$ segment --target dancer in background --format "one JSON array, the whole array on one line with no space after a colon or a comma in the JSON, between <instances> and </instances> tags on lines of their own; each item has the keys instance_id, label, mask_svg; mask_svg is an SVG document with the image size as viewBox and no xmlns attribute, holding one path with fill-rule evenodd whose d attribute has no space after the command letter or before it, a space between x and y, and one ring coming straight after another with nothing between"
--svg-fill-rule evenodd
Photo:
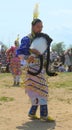
<instances>
[{"instance_id":1,"label":"dancer in background","mask_svg":"<svg viewBox=\"0 0 72 130\"><path fill-rule=\"evenodd\" d=\"M10 72L12 73L13 77L13 86L19 86L20 82L21 68L20 58L16 55L16 52L19 47L19 42L17 38L14 42L14 46L13 46L7 50L7 54L9 65Z\"/></svg>"}]
</instances>

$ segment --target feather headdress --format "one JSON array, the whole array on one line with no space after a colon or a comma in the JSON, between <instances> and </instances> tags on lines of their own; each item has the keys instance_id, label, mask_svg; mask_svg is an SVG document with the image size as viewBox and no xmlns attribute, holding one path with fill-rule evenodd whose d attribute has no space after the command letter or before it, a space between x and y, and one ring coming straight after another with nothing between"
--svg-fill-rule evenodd
<instances>
[{"instance_id":1,"label":"feather headdress","mask_svg":"<svg viewBox=\"0 0 72 130\"><path fill-rule=\"evenodd\" d=\"M39 14L38 8L39 6L40 5L36 4L33 12L33 20L38 18Z\"/></svg>"}]
</instances>

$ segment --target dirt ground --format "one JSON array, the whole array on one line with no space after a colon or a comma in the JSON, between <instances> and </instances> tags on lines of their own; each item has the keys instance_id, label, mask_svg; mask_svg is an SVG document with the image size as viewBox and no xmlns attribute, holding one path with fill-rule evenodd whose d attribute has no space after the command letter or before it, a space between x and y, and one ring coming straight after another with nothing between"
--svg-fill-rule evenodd
<instances>
[{"instance_id":1,"label":"dirt ground","mask_svg":"<svg viewBox=\"0 0 72 130\"><path fill-rule=\"evenodd\" d=\"M49 115L55 119L57 121L54 123L50 123L38 120L34 120L34 121L29 119L28 117L28 113L30 106L31 106L30 101L28 97L25 93L25 92L24 88L18 87L13 87L9 86L11 87L6 87L0 88L0 97L3 96L7 97L11 97L15 100L7 102L0 101L0 130L72 130L72 90L64 88L49 88L48 106L49 108ZM39 110L38 108L37 115L39 115Z\"/></svg>"}]
</instances>

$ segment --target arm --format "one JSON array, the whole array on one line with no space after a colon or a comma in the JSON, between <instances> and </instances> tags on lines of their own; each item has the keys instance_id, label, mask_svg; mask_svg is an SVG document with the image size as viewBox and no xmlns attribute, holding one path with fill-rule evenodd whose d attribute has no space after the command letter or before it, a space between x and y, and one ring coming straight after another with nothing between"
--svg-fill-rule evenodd
<instances>
[{"instance_id":1,"label":"arm","mask_svg":"<svg viewBox=\"0 0 72 130\"><path fill-rule=\"evenodd\" d=\"M18 54L16 55L30 55L29 49L30 45L30 40L27 36L22 38L20 47L18 48L16 53Z\"/></svg>"}]
</instances>

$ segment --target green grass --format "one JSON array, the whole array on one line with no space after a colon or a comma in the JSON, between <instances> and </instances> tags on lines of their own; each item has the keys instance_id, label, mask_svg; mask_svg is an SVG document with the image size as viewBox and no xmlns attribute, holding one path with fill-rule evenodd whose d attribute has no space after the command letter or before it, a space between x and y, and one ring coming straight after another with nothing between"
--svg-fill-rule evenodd
<instances>
[{"instance_id":1,"label":"green grass","mask_svg":"<svg viewBox=\"0 0 72 130\"><path fill-rule=\"evenodd\" d=\"M58 73L58 75L54 77L49 77L48 79L49 85L50 87L63 88L68 88L72 90L72 72L68 73L70 72L65 72L67 73Z\"/></svg>"},{"instance_id":2,"label":"green grass","mask_svg":"<svg viewBox=\"0 0 72 130\"><path fill-rule=\"evenodd\" d=\"M67 88L71 90L72 90L72 72L67 72L63 73L58 73L58 75L53 77L50 77L46 75L49 87L62 88ZM13 83L13 79L11 73L1 73L0 76L0 87L11 87L11 86Z\"/></svg>"},{"instance_id":3,"label":"green grass","mask_svg":"<svg viewBox=\"0 0 72 130\"><path fill-rule=\"evenodd\" d=\"M15 99L11 97L7 97L3 96L1 97L0 98L1 103L2 102L6 102L13 101Z\"/></svg>"},{"instance_id":4,"label":"green grass","mask_svg":"<svg viewBox=\"0 0 72 130\"><path fill-rule=\"evenodd\" d=\"M11 73L0 73L0 88L3 87L10 87L13 81Z\"/></svg>"},{"instance_id":5,"label":"green grass","mask_svg":"<svg viewBox=\"0 0 72 130\"><path fill-rule=\"evenodd\" d=\"M11 76L11 73L0 73L0 79L5 78L3 77Z\"/></svg>"}]
</instances>

